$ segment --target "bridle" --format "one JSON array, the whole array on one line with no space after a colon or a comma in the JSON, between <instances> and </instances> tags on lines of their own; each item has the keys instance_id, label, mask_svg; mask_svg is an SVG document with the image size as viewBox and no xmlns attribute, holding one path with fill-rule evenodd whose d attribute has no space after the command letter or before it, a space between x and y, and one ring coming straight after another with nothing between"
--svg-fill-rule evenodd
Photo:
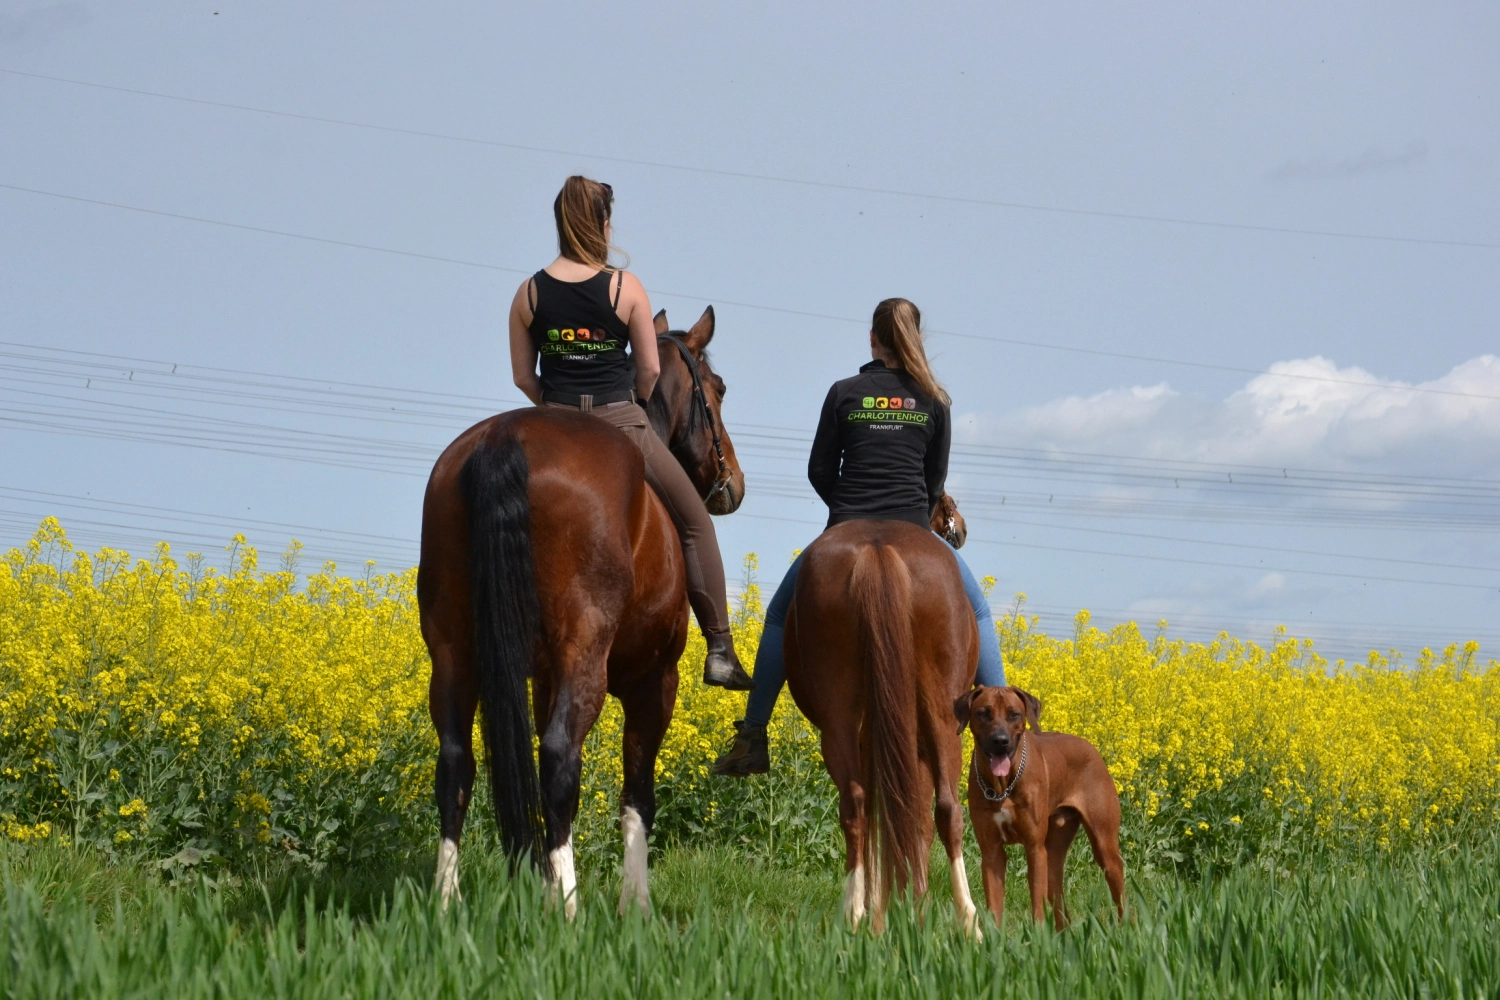
<instances>
[{"instance_id":1,"label":"bridle","mask_svg":"<svg viewBox=\"0 0 1500 1000\"><path fill-rule=\"evenodd\" d=\"M986 800L995 803L1003 802L1010 797L1017 783L1024 772L1027 761L1027 749L1026 734L1023 730L1020 742L1020 758L1014 775L1003 792L997 792L991 788L990 784L981 776L978 768L977 759L980 752L977 747L971 761L974 775Z\"/></svg>"},{"instance_id":2,"label":"bridle","mask_svg":"<svg viewBox=\"0 0 1500 1000\"><path fill-rule=\"evenodd\" d=\"M705 505L711 503L719 494L727 492L732 475L725 458L719 425L714 413L707 401L697 360L678 334L667 333L658 335L658 341L666 340L672 343L681 355L691 374L694 397L708 423L718 464L718 472L715 482L703 499Z\"/></svg>"},{"instance_id":3,"label":"bridle","mask_svg":"<svg viewBox=\"0 0 1500 1000\"><path fill-rule=\"evenodd\" d=\"M948 543L955 548L959 547L957 529L956 516L948 516L945 522L944 536Z\"/></svg>"}]
</instances>

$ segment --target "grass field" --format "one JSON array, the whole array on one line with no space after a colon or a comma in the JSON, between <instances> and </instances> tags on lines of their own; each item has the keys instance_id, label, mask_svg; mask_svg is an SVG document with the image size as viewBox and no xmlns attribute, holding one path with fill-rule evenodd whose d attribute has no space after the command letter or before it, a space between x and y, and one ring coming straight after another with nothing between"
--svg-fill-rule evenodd
<instances>
[{"instance_id":1,"label":"grass field","mask_svg":"<svg viewBox=\"0 0 1500 1000\"><path fill-rule=\"evenodd\" d=\"M1109 919L1102 881L1076 865L1075 924L1059 935L1013 913L979 945L959 936L939 892L924 914L898 907L884 936L847 932L836 917L837 875L753 865L731 851L667 851L654 870L655 918L615 917L603 878L587 883L578 922L565 923L529 876L511 880L493 854L472 851L466 856L465 902L445 915L436 908L423 867L332 869L315 878L289 871L241 877L230 884L168 887L139 868L114 868L87 851L46 845L3 848L4 898L0 905L0 995L12 998L113 997L672 997L1496 997L1500 993L1500 848L1493 840L1479 849L1278 872L1253 865L1197 883L1166 874L1130 877L1133 917L1122 926Z\"/></svg>"}]
</instances>

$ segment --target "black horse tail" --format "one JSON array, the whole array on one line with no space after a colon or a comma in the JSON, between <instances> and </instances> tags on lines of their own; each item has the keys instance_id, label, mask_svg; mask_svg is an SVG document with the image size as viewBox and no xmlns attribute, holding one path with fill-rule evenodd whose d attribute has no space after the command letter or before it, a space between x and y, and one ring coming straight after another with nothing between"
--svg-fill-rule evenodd
<instances>
[{"instance_id":1,"label":"black horse tail","mask_svg":"<svg viewBox=\"0 0 1500 1000\"><path fill-rule=\"evenodd\" d=\"M527 457L519 442L508 436L481 442L463 466L461 484L468 511L471 559L470 581L483 736L489 767L491 796L502 846L515 865L525 857L549 876L540 788L533 748L534 728L528 697L528 677L532 675L540 630L540 612L533 569Z\"/></svg>"}]
</instances>

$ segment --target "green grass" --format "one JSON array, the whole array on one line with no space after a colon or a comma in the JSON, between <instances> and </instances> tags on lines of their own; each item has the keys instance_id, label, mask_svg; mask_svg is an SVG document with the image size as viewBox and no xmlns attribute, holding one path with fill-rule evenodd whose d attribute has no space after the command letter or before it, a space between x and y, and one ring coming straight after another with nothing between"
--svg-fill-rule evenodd
<instances>
[{"instance_id":1,"label":"green grass","mask_svg":"<svg viewBox=\"0 0 1500 1000\"><path fill-rule=\"evenodd\" d=\"M731 851L665 851L653 868L654 917L614 916L615 879L594 873L584 880L580 918L570 926L545 900L533 877L508 878L502 861L482 849L465 852L464 903L444 915L427 889L429 870L416 862L299 876L289 870L220 876L218 884L165 885L150 871L110 866L87 852L49 845L0 847L0 997L35 997L590 997L1131 997L1500 997L1500 843L1491 841L1468 851L1414 853L1355 866L1318 863L1296 872L1246 867L1195 883L1162 872L1131 876L1132 919L1121 925L1109 918L1102 880L1079 863L1070 894L1076 923L1062 934L1033 926L1012 908L1002 929L989 925L982 945L954 931L944 877L937 880L928 906L897 909L884 936L848 932L838 919L838 874L749 863ZM1012 902L1024 906L1024 865L1012 864Z\"/></svg>"}]
</instances>

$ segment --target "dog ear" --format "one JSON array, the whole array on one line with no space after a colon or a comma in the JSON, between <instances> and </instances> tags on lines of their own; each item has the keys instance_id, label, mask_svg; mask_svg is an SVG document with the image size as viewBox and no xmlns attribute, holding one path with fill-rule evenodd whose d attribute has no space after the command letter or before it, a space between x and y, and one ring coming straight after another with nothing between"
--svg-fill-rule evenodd
<instances>
[{"instance_id":1,"label":"dog ear","mask_svg":"<svg viewBox=\"0 0 1500 1000\"><path fill-rule=\"evenodd\" d=\"M976 687L957 698L953 705L953 711L958 723L958 734L962 734L969 721L972 701L979 694L981 689Z\"/></svg>"},{"instance_id":2,"label":"dog ear","mask_svg":"<svg viewBox=\"0 0 1500 1000\"><path fill-rule=\"evenodd\" d=\"M1041 732L1039 721L1041 710L1041 703L1035 696L1022 689L1012 686L1011 691L1017 695L1023 703L1027 720L1033 730Z\"/></svg>"}]
</instances>

